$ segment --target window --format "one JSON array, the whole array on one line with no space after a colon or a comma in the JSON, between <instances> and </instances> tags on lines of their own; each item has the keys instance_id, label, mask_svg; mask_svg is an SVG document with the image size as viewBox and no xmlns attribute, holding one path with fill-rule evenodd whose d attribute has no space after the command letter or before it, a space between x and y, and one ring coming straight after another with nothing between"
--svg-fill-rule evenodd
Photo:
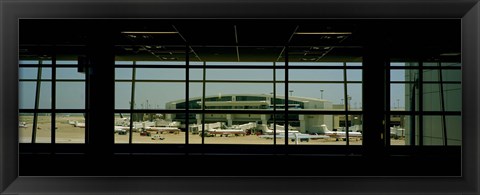
<instances>
[{"instance_id":1,"label":"window","mask_svg":"<svg viewBox=\"0 0 480 195\"><path fill-rule=\"evenodd\" d=\"M392 62L390 66L390 115L389 119L390 137L394 138L390 145L441 145L445 146L450 145L461 145L461 134L462 130L461 125L461 67L460 62L450 61L425 62L421 61L413 62Z\"/></svg>"},{"instance_id":2,"label":"window","mask_svg":"<svg viewBox=\"0 0 480 195\"><path fill-rule=\"evenodd\" d=\"M69 60L58 60L53 56L42 56L41 58L31 59L20 59L19 65L19 143L85 143L85 132L86 134L85 115L86 102L85 93L85 74L77 71L77 62ZM47 50L50 48L46 47L41 49Z\"/></svg>"},{"instance_id":3,"label":"window","mask_svg":"<svg viewBox=\"0 0 480 195\"><path fill-rule=\"evenodd\" d=\"M110 25L119 25L94 37L83 31L69 33L87 39L74 46L69 43L34 46L30 43L37 35L26 33L27 39L21 44L20 67L20 99L19 129L23 150L30 152L30 147L61 146L42 149L67 151L78 146L80 152L121 155L128 154L195 156L222 155L277 155L324 156L333 155L348 158L355 156L379 156L419 152L403 146L446 146L454 157L461 146L461 65L456 44L437 44L438 38L450 38L452 43L457 41L454 21L444 21L453 28L440 32L434 21L413 22L404 20L380 21L386 28L380 32L376 22L348 20L283 21L261 20L252 24L250 20L200 21L171 19L146 21L135 25L125 20L113 20ZM411 24L418 28L421 36L406 30ZM81 59L85 54L88 66L84 67ZM39 50L50 51L49 55L35 52ZM97 147L106 149L99 151L86 150ZM107 96L100 96L98 92L105 92Z\"/></svg>"}]
</instances>

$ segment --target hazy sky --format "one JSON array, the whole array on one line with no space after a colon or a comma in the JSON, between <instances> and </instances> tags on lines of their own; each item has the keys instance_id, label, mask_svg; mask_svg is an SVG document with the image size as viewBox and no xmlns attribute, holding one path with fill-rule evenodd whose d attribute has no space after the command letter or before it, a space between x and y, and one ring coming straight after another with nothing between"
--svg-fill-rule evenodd
<instances>
[{"instance_id":1,"label":"hazy sky","mask_svg":"<svg viewBox=\"0 0 480 195\"><path fill-rule=\"evenodd\" d=\"M136 79L149 80L168 80L173 82L156 83L152 82L136 82L135 96L136 108L146 108L147 100L150 108L165 109L165 103L171 101L185 98L185 83L181 81L185 79L184 69L143 69L137 68ZM269 94L273 92L273 83L263 83L257 81L273 81L273 70L259 69L250 70L240 69L207 69L206 81L231 80L247 81L243 83L218 83L206 82L206 95L247 94ZM320 90L323 90L323 98L337 104L341 103L341 99L344 99L344 88L343 83L334 84L306 83L289 83L289 90L293 90L292 96L320 98L321 94ZM84 81L78 82L57 82L57 108L80 109L84 107L85 90ZM289 81L343 81L343 70L307 70L289 69ZM21 82L19 88L19 98L20 108L34 108L36 82ZM116 82L115 89L115 107L123 109L129 108L131 89L131 82ZM362 100L362 91L360 83L352 83L348 85L348 93L352 98L350 103L353 108L360 108ZM57 68L57 79L84 79L85 75L77 72L76 68ZM50 108L51 82L42 82L40 98L40 108ZM397 99L399 99L400 107L404 107L404 84L393 84L392 89L392 107L397 107ZM20 68L20 79L35 79L37 75L37 68ZM190 97L202 97L202 82L190 82ZM132 79L132 68L116 68L116 79ZM361 81L361 70L347 70L347 81ZM190 69L190 80L202 80L202 69ZM397 70L391 74L392 80L405 80L405 74L403 70ZM42 73L42 78L51 80L51 68L43 68ZM304 63L300 65L318 65L329 66L333 65L342 66L342 63ZM283 96L285 87L283 83L277 83L277 95ZM284 70L277 70L276 81L284 81ZM211 65L223 64L238 65L237 63L207 63ZM74 64L73 60L61 64ZM273 65L270 63L261 63L261 65ZM292 63L292 67L301 63ZM253 65L253 63L240 63L244 64ZM144 64L154 64L148 62ZM351 65L361 65L352 63Z\"/></svg>"}]
</instances>

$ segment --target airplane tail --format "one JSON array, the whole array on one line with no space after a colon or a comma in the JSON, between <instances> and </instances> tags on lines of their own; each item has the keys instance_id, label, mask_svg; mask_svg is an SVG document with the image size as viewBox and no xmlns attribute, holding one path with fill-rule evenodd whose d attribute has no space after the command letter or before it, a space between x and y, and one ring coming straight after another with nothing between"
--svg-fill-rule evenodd
<instances>
[{"instance_id":1,"label":"airplane tail","mask_svg":"<svg viewBox=\"0 0 480 195\"><path fill-rule=\"evenodd\" d=\"M326 125L324 124L322 124L321 127L324 132L325 133L330 132L330 131Z\"/></svg>"}]
</instances>

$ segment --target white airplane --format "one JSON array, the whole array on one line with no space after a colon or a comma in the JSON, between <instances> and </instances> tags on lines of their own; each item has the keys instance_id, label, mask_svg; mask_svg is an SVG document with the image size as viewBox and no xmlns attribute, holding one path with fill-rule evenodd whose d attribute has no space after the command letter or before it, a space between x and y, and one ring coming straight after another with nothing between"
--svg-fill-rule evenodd
<instances>
[{"instance_id":1,"label":"white airplane","mask_svg":"<svg viewBox=\"0 0 480 195\"><path fill-rule=\"evenodd\" d=\"M20 122L19 125L20 128L27 128L27 126L26 122Z\"/></svg>"},{"instance_id":2,"label":"white airplane","mask_svg":"<svg viewBox=\"0 0 480 195\"><path fill-rule=\"evenodd\" d=\"M323 135L315 135L305 134L297 132L298 133L288 133L288 139L290 139L297 142L300 141L304 141L308 142L311 139L322 139L329 138L329 136ZM274 135L261 135L257 137L263 138L272 139L274 138ZM275 136L277 138L285 138L285 133L280 133L276 135Z\"/></svg>"},{"instance_id":3,"label":"white airplane","mask_svg":"<svg viewBox=\"0 0 480 195\"><path fill-rule=\"evenodd\" d=\"M325 133L325 135L335 138L340 139L346 139L346 132L338 131L332 131L328 130L327 126L325 124L321 125L321 126ZM362 137L362 133L358 132L348 132L349 138L351 138L356 137L354 138Z\"/></svg>"},{"instance_id":4,"label":"white airplane","mask_svg":"<svg viewBox=\"0 0 480 195\"><path fill-rule=\"evenodd\" d=\"M394 126L396 127L390 127L390 136L395 138L404 137L405 137L405 129L398 126Z\"/></svg>"},{"instance_id":5,"label":"white airplane","mask_svg":"<svg viewBox=\"0 0 480 195\"><path fill-rule=\"evenodd\" d=\"M266 134L270 135L274 134L274 130L272 129L271 129L265 125L263 125L262 124L261 129L265 135ZM277 125L276 133L278 134L283 133L283 134L285 133L284 126ZM289 126L288 132L291 133L299 133L299 131L295 130L291 130Z\"/></svg>"},{"instance_id":6,"label":"white airplane","mask_svg":"<svg viewBox=\"0 0 480 195\"><path fill-rule=\"evenodd\" d=\"M244 130L240 129L209 129L206 131L210 134L217 135L215 134L225 135L227 136L232 134L235 135L244 135L247 133Z\"/></svg>"},{"instance_id":7,"label":"white airplane","mask_svg":"<svg viewBox=\"0 0 480 195\"><path fill-rule=\"evenodd\" d=\"M124 135L128 132L126 131L129 131L129 127L123 126L114 126L114 133L118 133L120 135Z\"/></svg>"},{"instance_id":8,"label":"white airplane","mask_svg":"<svg viewBox=\"0 0 480 195\"><path fill-rule=\"evenodd\" d=\"M149 130L156 131L161 134L163 134L163 132L168 132L176 134L179 134L181 130L179 128L173 127L155 127L149 126L151 127L146 127L145 130Z\"/></svg>"},{"instance_id":9,"label":"white airplane","mask_svg":"<svg viewBox=\"0 0 480 195\"><path fill-rule=\"evenodd\" d=\"M85 123L80 123L77 121L76 120L74 126L76 127L85 128Z\"/></svg>"},{"instance_id":10,"label":"white airplane","mask_svg":"<svg viewBox=\"0 0 480 195\"><path fill-rule=\"evenodd\" d=\"M205 124L205 130L204 132L205 136L210 136L208 135L214 136L218 134L221 135L227 135L225 136L232 135L246 135L246 130L253 126L253 124L249 123L242 125L237 125L232 127L234 128L227 128L220 122L215 122L217 123L213 123ZM199 128L199 132L203 131L201 130L202 126L199 125L198 128ZM202 136L201 133L200 136Z\"/></svg>"}]
</instances>

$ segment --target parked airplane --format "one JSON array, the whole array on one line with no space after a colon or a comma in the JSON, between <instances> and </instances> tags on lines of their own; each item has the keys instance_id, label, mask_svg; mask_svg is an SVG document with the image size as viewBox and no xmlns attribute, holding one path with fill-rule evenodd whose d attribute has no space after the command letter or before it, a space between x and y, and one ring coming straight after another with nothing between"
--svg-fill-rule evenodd
<instances>
[{"instance_id":1,"label":"parked airplane","mask_svg":"<svg viewBox=\"0 0 480 195\"><path fill-rule=\"evenodd\" d=\"M20 128L26 128L27 126L26 122L20 122L19 125Z\"/></svg>"},{"instance_id":2,"label":"parked airplane","mask_svg":"<svg viewBox=\"0 0 480 195\"><path fill-rule=\"evenodd\" d=\"M296 132L297 133L288 133L288 134L287 138L292 140L293 142L294 140L297 145L299 140L301 142L305 141L307 142L311 140L309 139L322 139L329 138L329 136L323 135L313 135ZM273 139L274 137L277 138L285 138L285 133L280 133L276 135L261 135L258 137L262 138Z\"/></svg>"},{"instance_id":3,"label":"parked airplane","mask_svg":"<svg viewBox=\"0 0 480 195\"><path fill-rule=\"evenodd\" d=\"M321 126L325 133L325 135L338 139L346 139L346 132L340 131L332 131L328 130L327 126L325 124L321 125ZM349 139L350 138L356 137L354 138L362 137L362 133L358 132L348 132Z\"/></svg>"},{"instance_id":4,"label":"parked airplane","mask_svg":"<svg viewBox=\"0 0 480 195\"><path fill-rule=\"evenodd\" d=\"M256 127L256 123L252 122L240 125L236 125L231 127L227 127L220 122L215 122L217 123L213 123L205 124L205 130L204 132L205 136L214 136L218 134L222 136L225 135L225 136L232 135L246 135L247 130L251 129ZM199 130L200 133L201 131L201 126L198 126ZM202 136L201 133L200 136Z\"/></svg>"},{"instance_id":5,"label":"parked airplane","mask_svg":"<svg viewBox=\"0 0 480 195\"><path fill-rule=\"evenodd\" d=\"M156 131L161 134L163 134L163 132L167 132L177 134L179 134L181 130L179 128L173 127L155 127L149 126L151 127L146 127L145 130L149 130Z\"/></svg>"},{"instance_id":6,"label":"parked airplane","mask_svg":"<svg viewBox=\"0 0 480 195\"><path fill-rule=\"evenodd\" d=\"M85 123L80 123L77 121L76 120L74 126L76 127L85 128Z\"/></svg>"},{"instance_id":7,"label":"parked airplane","mask_svg":"<svg viewBox=\"0 0 480 195\"><path fill-rule=\"evenodd\" d=\"M262 125L261 128L262 132L265 134L271 135L274 134L274 130L272 129L271 129L265 125ZM277 129L276 127L276 131L275 133L279 134L280 133L285 133L284 126L276 125ZM289 125L289 127L288 132L291 133L298 133L300 132L296 130L292 130Z\"/></svg>"},{"instance_id":8,"label":"parked airplane","mask_svg":"<svg viewBox=\"0 0 480 195\"><path fill-rule=\"evenodd\" d=\"M129 131L129 127L123 126L114 126L114 133L118 133L120 135L124 135L128 132L126 131Z\"/></svg>"},{"instance_id":9,"label":"parked airplane","mask_svg":"<svg viewBox=\"0 0 480 195\"><path fill-rule=\"evenodd\" d=\"M403 137L405 137L405 129L400 127L401 126L397 126L393 127L390 127L390 137L392 137L396 139Z\"/></svg>"}]
</instances>

